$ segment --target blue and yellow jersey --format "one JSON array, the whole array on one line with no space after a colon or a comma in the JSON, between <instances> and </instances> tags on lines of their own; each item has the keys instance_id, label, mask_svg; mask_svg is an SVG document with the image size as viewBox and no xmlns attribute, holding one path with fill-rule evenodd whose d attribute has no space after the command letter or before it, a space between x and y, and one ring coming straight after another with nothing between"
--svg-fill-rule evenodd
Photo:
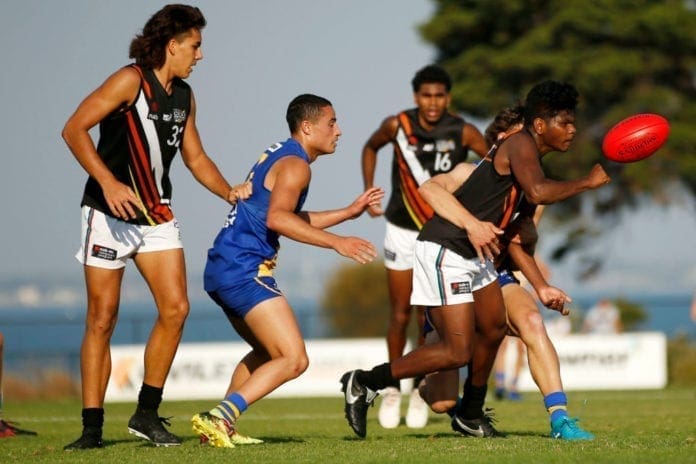
<instances>
[{"instance_id":1,"label":"blue and yellow jersey","mask_svg":"<svg viewBox=\"0 0 696 464\"><path fill-rule=\"evenodd\" d=\"M270 276L276 264L279 247L279 234L267 227L267 216L271 192L263 186L265 177L275 162L287 156L297 156L309 163L309 157L299 143L290 137L285 141L274 144L265 151L246 177L252 184L252 195L247 199L239 202L232 207L222 228L209 251L204 276L204 285L206 292L214 291L227 286L239 283L243 279ZM295 208L296 213L300 211L306 198L308 190L302 192Z\"/></svg>"}]
</instances>

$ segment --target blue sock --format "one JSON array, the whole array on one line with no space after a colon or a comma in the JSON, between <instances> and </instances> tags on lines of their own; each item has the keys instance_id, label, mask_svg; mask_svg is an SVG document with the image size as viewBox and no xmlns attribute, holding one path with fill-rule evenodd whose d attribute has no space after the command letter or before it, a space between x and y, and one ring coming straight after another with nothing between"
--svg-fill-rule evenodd
<instances>
[{"instance_id":1,"label":"blue sock","mask_svg":"<svg viewBox=\"0 0 696 464\"><path fill-rule=\"evenodd\" d=\"M211 411L211 414L221 417L233 424L235 423L237 419L248 407L247 403L242 396L235 392L229 395Z\"/></svg>"},{"instance_id":2,"label":"blue sock","mask_svg":"<svg viewBox=\"0 0 696 464\"><path fill-rule=\"evenodd\" d=\"M495 385L496 390L504 390L505 386L505 373L501 371L497 371L494 373Z\"/></svg>"},{"instance_id":3,"label":"blue sock","mask_svg":"<svg viewBox=\"0 0 696 464\"><path fill-rule=\"evenodd\" d=\"M544 398L544 404L547 410L550 414L550 419L552 423L562 417L568 415L567 410L567 397L563 391L559 391L548 394Z\"/></svg>"}]
</instances>

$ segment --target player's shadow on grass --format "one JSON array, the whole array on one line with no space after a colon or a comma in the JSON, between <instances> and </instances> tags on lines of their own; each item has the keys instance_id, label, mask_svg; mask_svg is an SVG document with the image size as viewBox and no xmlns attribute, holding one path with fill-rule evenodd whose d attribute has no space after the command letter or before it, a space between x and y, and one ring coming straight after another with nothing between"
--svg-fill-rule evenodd
<instances>
[{"instance_id":1,"label":"player's shadow on grass","mask_svg":"<svg viewBox=\"0 0 696 464\"><path fill-rule=\"evenodd\" d=\"M512 432L508 431L500 431L508 437L529 437L546 438L550 437L548 433L540 433L536 431L531 431L517 430Z\"/></svg>"},{"instance_id":2,"label":"player's shadow on grass","mask_svg":"<svg viewBox=\"0 0 696 464\"><path fill-rule=\"evenodd\" d=\"M467 436L454 432L448 432L429 433L423 433L413 432L406 435L407 437L419 439L442 439L453 438L478 440L482 438L471 436ZM511 432L500 430L499 429L500 437L492 438L485 438L486 440L490 439L494 440L502 438L523 437L535 437L544 438L548 436L537 432L527 431L517 431Z\"/></svg>"},{"instance_id":3,"label":"player's shadow on grass","mask_svg":"<svg viewBox=\"0 0 696 464\"><path fill-rule=\"evenodd\" d=\"M275 436L271 437L255 436L254 437L264 441L262 444L272 444L295 443L305 443L305 440L299 438L293 437L279 437ZM200 442L200 438L197 436L188 436L183 438L182 439L182 444L197 444ZM245 447L250 446L256 446L254 445L236 445ZM143 443L147 445L150 442L143 441Z\"/></svg>"},{"instance_id":4,"label":"player's shadow on grass","mask_svg":"<svg viewBox=\"0 0 696 464\"><path fill-rule=\"evenodd\" d=\"M108 448L122 444L141 444L145 446L150 446L155 447L151 442L138 438L134 437L126 437L128 438L112 439L103 439L103 448Z\"/></svg>"},{"instance_id":5,"label":"player's shadow on grass","mask_svg":"<svg viewBox=\"0 0 696 464\"><path fill-rule=\"evenodd\" d=\"M263 440L264 444L273 444L296 443L305 443L305 440L295 437L276 437L278 436L270 437L262 437L264 436L259 437L255 436L257 438ZM254 446L252 445L245 445L248 446Z\"/></svg>"},{"instance_id":6,"label":"player's shadow on grass","mask_svg":"<svg viewBox=\"0 0 696 464\"><path fill-rule=\"evenodd\" d=\"M366 440L363 438L358 437L354 435L347 435L343 437L342 438L343 441L356 442L361 442Z\"/></svg>"}]
</instances>

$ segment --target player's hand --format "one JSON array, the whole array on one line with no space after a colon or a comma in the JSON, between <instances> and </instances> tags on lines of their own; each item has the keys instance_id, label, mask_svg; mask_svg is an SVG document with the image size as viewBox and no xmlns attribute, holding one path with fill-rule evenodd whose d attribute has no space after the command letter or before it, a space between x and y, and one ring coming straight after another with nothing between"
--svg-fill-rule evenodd
<instances>
[{"instance_id":1,"label":"player's hand","mask_svg":"<svg viewBox=\"0 0 696 464\"><path fill-rule=\"evenodd\" d=\"M563 290L551 286L547 286L538 290L539 300L548 308L559 312L565 316L569 314L570 310L564 305L573 301Z\"/></svg>"},{"instance_id":2,"label":"player's hand","mask_svg":"<svg viewBox=\"0 0 696 464\"><path fill-rule=\"evenodd\" d=\"M589 173L588 178L593 189L600 187L609 183L611 179L604 169L600 164L595 164Z\"/></svg>"},{"instance_id":3,"label":"player's hand","mask_svg":"<svg viewBox=\"0 0 696 464\"><path fill-rule=\"evenodd\" d=\"M476 221L466 228L467 235L471 243L476 251L479 258L482 263L487 259L493 261L496 256L500 254L502 247L499 237L503 235L504 231L495 226L493 223L487 222Z\"/></svg>"},{"instance_id":4,"label":"player's hand","mask_svg":"<svg viewBox=\"0 0 696 464\"><path fill-rule=\"evenodd\" d=\"M382 210L381 204L377 204L379 205L369 206L367 209L368 214L372 217L378 217L383 215L384 213L383 208Z\"/></svg>"},{"instance_id":5,"label":"player's hand","mask_svg":"<svg viewBox=\"0 0 696 464\"><path fill-rule=\"evenodd\" d=\"M245 181L247 182L233 186L228 193L227 200L230 204L236 204L240 200L246 200L251 196L252 192L252 183L249 181Z\"/></svg>"},{"instance_id":6,"label":"player's hand","mask_svg":"<svg viewBox=\"0 0 696 464\"><path fill-rule=\"evenodd\" d=\"M365 264L374 260L377 256L377 250L369 241L356 237L341 237L334 248L338 253L355 261L361 264Z\"/></svg>"},{"instance_id":7,"label":"player's hand","mask_svg":"<svg viewBox=\"0 0 696 464\"><path fill-rule=\"evenodd\" d=\"M365 190L348 208L351 214L351 219L359 216L366 210L370 211L375 210L381 212L381 201L385 194L384 190L379 187L372 187ZM371 216L372 212L370 212Z\"/></svg>"},{"instance_id":8,"label":"player's hand","mask_svg":"<svg viewBox=\"0 0 696 464\"><path fill-rule=\"evenodd\" d=\"M144 209L141 202L130 187L118 181L115 180L108 184L101 185L105 200L111 212L114 216L123 220L135 219L137 215L136 211Z\"/></svg>"}]
</instances>

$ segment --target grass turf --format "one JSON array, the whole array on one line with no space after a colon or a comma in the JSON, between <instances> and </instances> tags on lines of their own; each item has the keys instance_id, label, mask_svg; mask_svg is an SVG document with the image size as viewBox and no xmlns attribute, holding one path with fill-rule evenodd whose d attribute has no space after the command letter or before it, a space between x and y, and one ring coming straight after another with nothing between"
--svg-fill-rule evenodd
<instances>
[{"instance_id":1,"label":"grass turf","mask_svg":"<svg viewBox=\"0 0 696 464\"><path fill-rule=\"evenodd\" d=\"M0 439L0 463L205 463L225 461L249 464L282 462L287 463L439 463L584 463L622 462L641 463L696 463L696 391L692 389L667 389L656 391L587 392L569 392L569 413L582 419L580 425L596 435L597 439L591 442L563 442L549 438L548 420L539 393L527 393L520 402L490 401L487 405L495 408L498 429L508 435L504 439L465 438L451 432L448 417L432 415L424 429L409 429L404 426L389 430L381 429L376 420L376 408L370 409L368 417L368 437L362 440L355 437L343 417L342 398L266 399L252 406L239 423L241 432L264 440L266 444L223 449L201 446L191 430L189 419L193 413L210 408L215 401L164 402L159 414L173 416L171 430L185 440L181 447L157 448L128 434L126 426L135 404L107 404L104 433L105 449L65 452L63 446L77 438L81 430L80 407L78 401L13 403L6 400L5 418L19 423L20 427L37 431L37 437L22 436Z\"/></svg>"}]
</instances>

